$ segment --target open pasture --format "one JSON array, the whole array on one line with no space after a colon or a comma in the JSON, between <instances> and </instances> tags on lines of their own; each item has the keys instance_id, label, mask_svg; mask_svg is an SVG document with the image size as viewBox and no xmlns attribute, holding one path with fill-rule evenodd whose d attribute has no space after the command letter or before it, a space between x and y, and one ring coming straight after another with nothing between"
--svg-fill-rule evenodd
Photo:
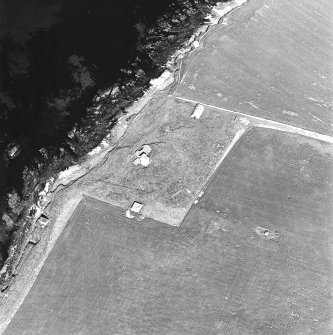
<instances>
[{"instance_id":1,"label":"open pasture","mask_svg":"<svg viewBox=\"0 0 333 335\"><path fill-rule=\"evenodd\" d=\"M332 65L333 26L332 18L333 2L329 0L312 1L308 0L278 0L250 0L241 8L228 16L225 23L218 26L210 32L204 41L203 48L198 50L186 61L179 85L174 95L204 103L263 118L288 124L323 134L333 135L332 110L333 106Z\"/></svg>"},{"instance_id":2,"label":"open pasture","mask_svg":"<svg viewBox=\"0 0 333 335\"><path fill-rule=\"evenodd\" d=\"M211 179L200 201L193 206L180 227L174 227L149 219L139 222L125 218L124 210L90 198L85 198L78 207L48 258L33 287L4 334L8 335L113 334L174 334L215 334L304 334L310 332L320 335L331 334L332 297L331 290L333 286L331 248L332 242L332 179L328 168L332 166L332 152L327 144L297 136L263 129L253 129L239 141Z\"/></svg>"}]
</instances>

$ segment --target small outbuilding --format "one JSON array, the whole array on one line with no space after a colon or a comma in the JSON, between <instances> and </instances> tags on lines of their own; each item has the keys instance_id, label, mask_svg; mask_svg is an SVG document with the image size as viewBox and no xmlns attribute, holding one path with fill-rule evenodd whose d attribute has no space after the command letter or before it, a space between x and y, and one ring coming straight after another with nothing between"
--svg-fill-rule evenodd
<instances>
[{"instance_id":1,"label":"small outbuilding","mask_svg":"<svg viewBox=\"0 0 333 335\"><path fill-rule=\"evenodd\" d=\"M140 164L145 167L146 167L151 163L151 159L144 153L142 153L139 157L135 159L133 163L134 165L138 165Z\"/></svg>"},{"instance_id":2,"label":"small outbuilding","mask_svg":"<svg viewBox=\"0 0 333 335\"><path fill-rule=\"evenodd\" d=\"M191 115L192 118L199 119L204 111L204 106L200 104L197 104L192 114Z\"/></svg>"},{"instance_id":3,"label":"small outbuilding","mask_svg":"<svg viewBox=\"0 0 333 335\"><path fill-rule=\"evenodd\" d=\"M152 150L152 149L149 144L144 144L141 148L136 151L135 154L138 158L139 157L143 154L147 155L148 156Z\"/></svg>"},{"instance_id":4,"label":"small outbuilding","mask_svg":"<svg viewBox=\"0 0 333 335\"><path fill-rule=\"evenodd\" d=\"M146 167L151 163L151 159L148 156L152 150L150 146L147 144L145 144L139 149L135 152L135 156L138 157L134 160L133 164L135 165L139 165L140 164L145 167Z\"/></svg>"},{"instance_id":5,"label":"small outbuilding","mask_svg":"<svg viewBox=\"0 0 333 335\"><path fill-rule=\"evenodd\" d=\"M125 214L127 218L133 219L137 221L140 221L144 219L144 215L141 212L143 206L141 203L134 201L131 207L131 208L127 210Z\"/></svg>"},{"instance_id":6,"label":"small outbuilding","mask_svg":"<svg viewBox=\"0 0 333 335\"><path fill-rule=\"evenodd\" d=\"M141 210L143 206L141 203L135 201L132 205L131 210L132 212L139 213Z\"/></svg>"}]
</instances>

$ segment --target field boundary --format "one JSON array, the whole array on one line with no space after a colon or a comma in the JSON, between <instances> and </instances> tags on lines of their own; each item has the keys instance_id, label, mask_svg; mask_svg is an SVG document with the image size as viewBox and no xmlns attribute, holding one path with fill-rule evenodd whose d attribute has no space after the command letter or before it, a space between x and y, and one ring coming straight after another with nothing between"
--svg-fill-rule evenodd
<instances>
[{"instance_id":1,"label":"field boundary","mask_svg":"<svg viewBox=\"0 0 333 335\"><path fill-rule=\"evenodd\" d=\"M186 217L190 211L192 207L203 195L205 193L210 189L210 186L216 175L220 170L223 165L224 162L228 160L230 156L229 154L236 149L238 145L243 137L243 135L248 133L248 132L252 130L247 128L242 128L237 132L232 140L219 160L214 168L214 169L210 175L206 180L201 188L198 192L198 195L187 212L180 226L181 227Z\"/></svg>"},{"instance_id":2,"label":"field boundary","mask_svg":"<svg viewBox=\"0 0 333 335\"><path fill-rule=\"evenodd\" d=\"M216 106L199 101L193 100L177 96L174 98L180 100L196 104L200 104L204 106L208 107L228 113L233 114L239 115L247 118L252 124L254 126L276 130L300 135L332 144L333 144L333 137L331 136L318 133L305 129L293 126L288 124L267 119L232 110Z\"/></svg>"}]
</instances>

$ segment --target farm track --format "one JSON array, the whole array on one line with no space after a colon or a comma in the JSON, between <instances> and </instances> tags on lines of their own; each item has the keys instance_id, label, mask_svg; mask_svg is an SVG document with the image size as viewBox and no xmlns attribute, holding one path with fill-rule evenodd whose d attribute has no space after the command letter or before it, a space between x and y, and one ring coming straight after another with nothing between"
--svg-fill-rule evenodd
<instances>
[{"instance_id":1,"label":"farm track","mask_svg":"<svg viewBox=\"0 0 333 335\"><path fill-rule=\"evenodd\" d=\"M253 126L264 128L269 128L275 130L296 134L333 144L333 137L331 136L318 133L305 129L296 127L292 125L285 123L278 122L276 121L254 116L252 115L219 107L213 105L207 104L201 101L197 101L190 99L184 98L176 95L175 99L177 99L195 104L200 104L207 107L219 110L225 113L229 113L233 114L237 116L245 117Z\"/></svg>"}]
</instances>

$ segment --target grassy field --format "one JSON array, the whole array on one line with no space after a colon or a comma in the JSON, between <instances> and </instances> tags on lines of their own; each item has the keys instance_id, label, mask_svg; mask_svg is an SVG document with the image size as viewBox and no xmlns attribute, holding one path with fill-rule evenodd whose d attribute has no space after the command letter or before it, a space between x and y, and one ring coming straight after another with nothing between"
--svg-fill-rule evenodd
<instances>
[{"instance_id":1,"label":"grassy field","mask_svg":"<svg viewBox=\"0 0 333 335\"><path fill-rule=\"evenodd\" d=\"M332 103L333 90L332 83L332 52L333 34L331 14L333 9L333 2L329 0L302 0L288 1L259 0L247 2L244 7L227 18L227 25L218 25L205 40L204 47L195 52L185 65L181 85L176 89L175 95L240 112L289 124L324 134L333 134Z\"/></svg>"},{"instance_id":2,"label":"grassy field","mask_svg":"<svg viewBox=\"0 0 333 335\"><path fill-rule=\"evenodd\" d=\"M329 334L332 330L332 315L333 305L331 290L333 284L332 247L332 222L333 212L331 206L333 198L332 181L332 173L333 159L331 146L304 137L261 129L255 129L243 137L234 149L234 153L227 157L214 176L198 206L209 213L215 212L222 221L217 221L216 225L228 229L235 229L234 237L238 246L236 254L241 263L239 270L247 272L244 278L239 278L232 292L232 296L224 311L228 313L236 330L233 334L241 334L237 327L247 325L251 330L244 334L251 334L258 330L260 334L303 334L311 332L315 334ZM279 234L278 242L256 235L257 226ZM226 329L230 329L230 322L227 320Z\"/></svg>"},{"instance_id":3,"label":"grassy field","mask_svg":"<svg viewBox=\"0 0 333 335\"><path fill-rule=\"evenodd\" d=\"M8 335L127 334L209 335L289 334L293 335L309 333L323 335L332 333L331 313L333 306L331 291L333 285L331 253L332 236L331 207L333 196L330 169L332 165L332 150L328 145L303 137L254 128L240 140L212 178L198 204L194 205L179 228L148 219L138 222L125 218L124 210L88 197L81 202L47 260L32 289L4 334ZM278 235L277 241L257 232L258 225Z\"/></svg>"}]
</instances>

